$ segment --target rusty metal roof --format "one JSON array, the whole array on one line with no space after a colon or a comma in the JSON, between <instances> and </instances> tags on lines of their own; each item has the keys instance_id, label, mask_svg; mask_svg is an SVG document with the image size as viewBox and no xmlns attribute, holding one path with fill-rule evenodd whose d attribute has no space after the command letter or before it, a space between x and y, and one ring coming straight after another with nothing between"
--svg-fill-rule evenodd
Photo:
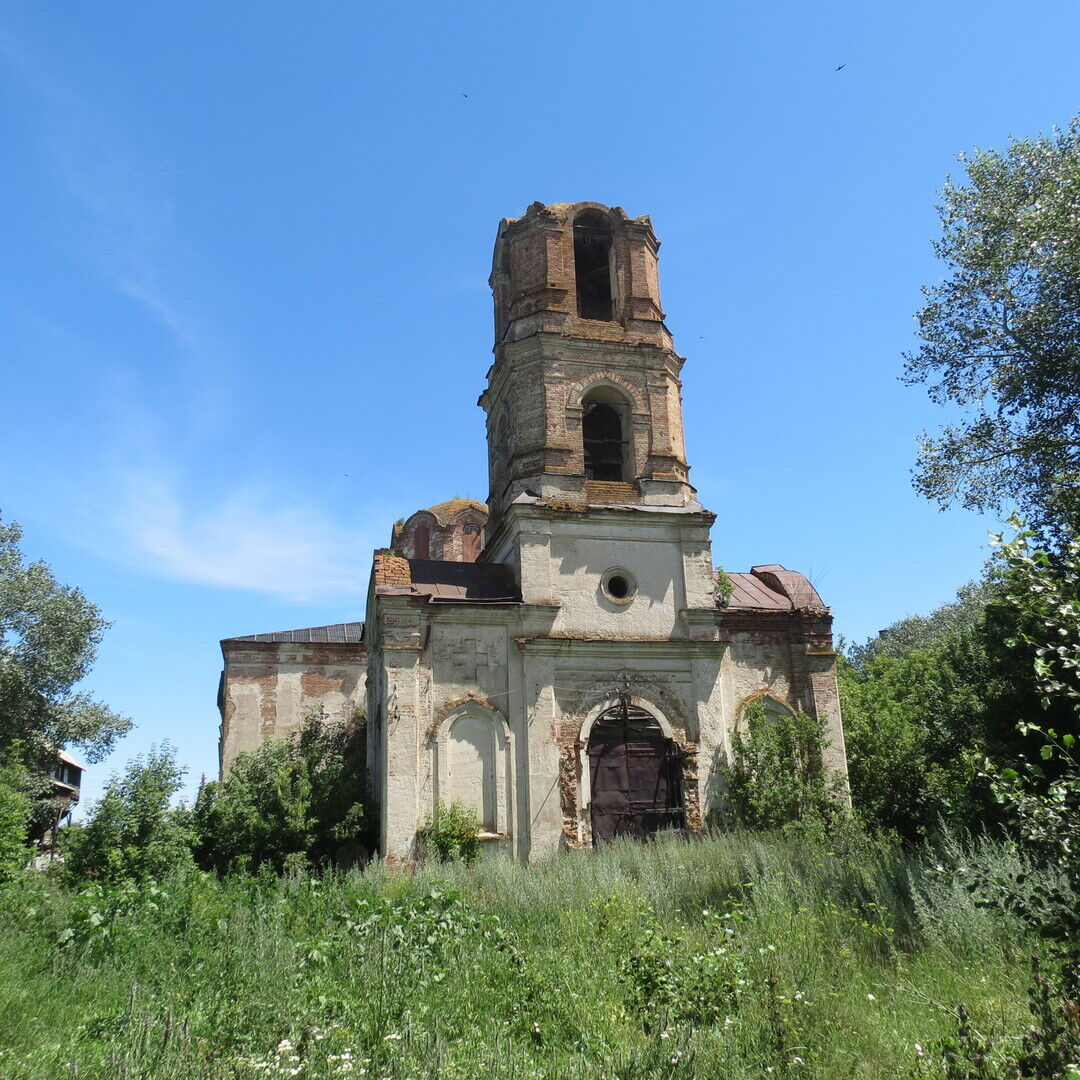
<instances>
[{"instance_id":1,"label":"rusty metal roof","mask_svg":"<svg viewBox=\"0 0 1080 1080\"><path fill-rule=\"evenodd\" d=\"M364 639L364 622L351 622L346 623L227 638L222 642L249 642L311 644L362 644Z\"/></svg>"},{"instance_id":2,"label":"rusty metal roof","mask_svg":"<svg viewBox=\"0 0 1080 1080\"><path fill-rule=\"evenodd\" d=\"M521 602L511 567L502 564L470 563L448 561L408 559L411 575L411 590L401 590L425 596L432 602L467 603L512 603Z\"/></svg>"},{"instance_id":3,"label":"rusty metal roof","mask_svg":"<svg viewBox=\"0 0 1080 1080\"><path fill-rule=\"evenodd\" d=\"M731 597L724 607L728 610L783 611L802 610L828 613L828 609L808 579L802 573L788 570L779 563L752 567L749 573L728 573L733 587Z\"/></svg>"},{"instance_id":4,"label":"rusty metal roof","mask_svg":"<svg viewBox=\"0 0 1080 1080\"><path fill-rule=\"evenodd\" d=\"M793 604L787 596L766 586L762 581L751 573L729 573L728 576L732 583L733 589L726 608L730 610L734 609L767 610L793 610Z\"/></svg>"}]
</instances>

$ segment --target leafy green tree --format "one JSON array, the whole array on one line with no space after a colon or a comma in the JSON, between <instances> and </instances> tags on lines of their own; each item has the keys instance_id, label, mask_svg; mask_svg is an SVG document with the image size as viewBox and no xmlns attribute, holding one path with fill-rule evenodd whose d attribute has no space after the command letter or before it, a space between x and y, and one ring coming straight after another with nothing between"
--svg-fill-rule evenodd
<instances>
[{"instance_id":1,"label":"leafy green tree","mask_svg":"<svg viewBox=\"0 0 1080 1080\"><path fill-rule=\"evenodd\" d=\"M903 657L913 649L925 649L935 647L948 638L972 631L985 616L986 608L994 594L992 585L985 580L966 583L957 590L956 599L936 609L928 616L915 615L904 618L885 628L863 645L850 645L846 651L847 659L858 669L877 656Z\"/></svg>"},{"instance_id":2,"label":"leafy green tree","mask_svg":"<svg viewBox=\"0 0 1080 1080\"><path fill-rule=\"evenodd\" d=\"M979 672L986 673L987 661L977 639L967 635L931 647L910 649L904 656L874 656L860 670L842 662L839 677L853 808L870 828L894 831L906 839L918 839L945 823L965 828L981 818L990 798L987 785L979 779L981 764L988 751L986 735L986 703L980 695Z\"/></svg>"},{"instance_id":3,"label":"leafy green tree","mask_svg":"<svg viewBox=\"0 0 1080 1080\"><path fill-rule=\"evenodd\" d=\"M1018 632L1006 644L1030 657L1041 705L1054 724L1021 721L1022 734L1039 737L1039 760L1018 759L1016 768L988 769L1000 802L1007 808L1019 847L1031 860L1058 871L1058 881L1033 891L1024 881L998 883L1004 903L1028 917L1042 933L1074 951L1075 960L1080 961L1080 701L1080 539L1071 539L1055 560L1032 545L1033 534L1021 528L1011 540L999 543L998 574L1008 601L1023 615ZM1080 993L1080 967L1075 988Z\"/></svg>"},{"instance_id":4,"label":"leafy green tree","mask_svg":"<svg viewBox=\"0 0 1080 1080\"><path fill-rule=\"evenodd\" d=\"M929 615L902 620L863 646L848 650L853 662L841 661L838 671L854 809L870 827L895 831L907 839L917 839L944 825L961 830L1001 823L1004 814L985 773L986 760L1002 768L1034 748L1033 738L1016 727L1019 720L1054 722L1062 718L1060 702L1045 714L1032 670L1036 647L1022 639L1033 627L1032 616L1010 599L996 573L983 582L960 589L957 601Z\"/></svg>"},{"instance_id":5,"label":"leafy green tree","mask_svg":"<svg viewBox=\"0 0 1080 1080\"><path fill-rule=\"evenodd\" d=\"M0 766L0 883L8 878L26 863L30 853L26 843L27 823L30 813L30 800L27 790L27 771L19 764L13 762Z\"/></svg>"},{"instance_id":6,"label":"leafy green tree","mask_svg":"<svg viewBox=\"0 0 1080 1080\"><path fill-rule=\"evenodd\" d=\"M86 824L70 826L61 834L61 846L67 874L75 881L97 880L108 883L159 879L174 871L191 865L191 837L190 812L174 805L174 799L181 787L185 770L178 766L171 747L164 745L132 760L123 774L111 777L100 800L93 807Z\"/></svg>"},{"instance_id":7,"label":"leafy green tree","mask_svg":"<svg viewBox=\"0 0 1080 1080\"><path fill-rule=\"evenodd\" d=\"M1013 500L1042 534L1058 541L1080 522L1080 217L1080 121L1077 117L1066 130L1012 142L1006 151L978 151L960 158L967 172L966 182L947 181L940 208L943 232L934 249L948 266L944 281L924 289L926 303L919 313L920 348L907 358L906 378L909 383L927 383L932 400L959 408L965 417L933 438L924 437L915 478L916 489L943 506L958 502L969 509L994 510Z\"/></svg>"},{"instance_id":8,"label":"leafy green tree","mask_svg":"<svg viewBox=\"0 0 1080 1080\"><path fill-rule=\"evenodd\" d=\"M194 807L195 854L200 866L221 872L238 867L256 868L267 865L279 871L299 855L318 865L327 865L366 836L361 778L362 728L326 720L321 711L308 717L300 730L287 739L267 739L256 751L239 753L224 781L203 784Z\"/></svg>"},{"instance_id":9,"label":"leafy green tree","mask_svg":"<svg viewBox=\"0 0 1080 1080\"><path fill-rule=\"evenodd\" d=\"M965 1009L958 1010L958 1035L942 1044L946 1078L1021 1077L1073 1080L1080 1070L1080 1024L1077 1013L1080 996L1080 756L1077 752L1080 723L1080 539L1068 538L1053 558L1032 544L1034 534L1014 520L1019 532L1007 542L997 539L999 549L994 571L1002 597L1014 613L1015 632L1003 642L1027 660L1041 707L1049 713L1057 712L1062 729L1022 719L1020 734L1039 738L1037 762L1020 755L1013 767L1002 768L987 760L984 774L1007 815L1008 832L1025 865L1021 872L978 872L970 883L986 904L1001 907L1023 917L1032 929L1050 942L1045 959L1035 956L1029 993L1031 1024L1018 1042L1002 1047L974 1032Z\"/></svg>"},{"instance_id":10,"label":"leafy green tree","mask_svg":"<svg viewBox=\"0 0 1080 1080\"><path fill-rule=\"evenodd\" d=\"M0 525L0 763L19 762L48 789L47 779L55 760L55 750L72 745L79 746L90 763L100 760L132 724L89 695L74 689L90 670L107 623L79 589L58 584L49 566L41 561L26 563L19 545L21 530L17 524Z\"/></svg>"}]
</instances>

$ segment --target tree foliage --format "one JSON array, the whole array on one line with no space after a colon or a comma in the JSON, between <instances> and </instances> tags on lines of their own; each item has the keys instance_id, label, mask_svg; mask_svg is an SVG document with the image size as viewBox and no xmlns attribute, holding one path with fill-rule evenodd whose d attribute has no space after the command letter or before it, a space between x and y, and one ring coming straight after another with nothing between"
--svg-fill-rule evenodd
<instances>
[{"instance_id":1,"label":"tree foliage","mask_svg":"<svg viewBox=\"0 0 1080 1080\"><path fill-rule=\"evenodd\" d=\"M850 662L842 657L838 669L853 806L871 828L893 830L906 839L918 839L944 826L961 830L1001 823L1005 815L986 772L987 760L996 768L1005 768L1036 747L1032 733L1017 729L1017 721L1067 723L1068 709L1059 701L1049 702L1047 712L1032 671L1037 647L1031 635L1038 629L1033 614L1013 600L995 570L981 583L962 588L955 603L937 609L932 615L901 620L865 645L849 649Z\"/></svg>"},{"instance_id":2,"label":"tree foliage","mask_svg":"<svg viewBox=\"0 0 1080 1080\"><path fill-rule=\"evenodd\" d=\"M907 357L906 381L927 384L933 401L958 407L965 417L933 438L924 437L915 479L916 488L945 507L954 502L979 510L999 509L1004 500L1014 500L1040 532L1057 540L1080 521L1080 121L1077 117L1066 130L1012 142L1006 151L988 150L961 156L967 182L948 181L942 193L941 216L943 232L934 249L948 267L944 281L924 289L926 303L918 314L921 342L918 351Z\"/></svg>"},{"instance_id":3,"label":"tree foliage","mask_svg":"<svg viewBox=\"0 0 1080 1080\"><path fill-rule=\"evenodd\" d=\"M972 631L985 615L986 608L993 596L993 588L988 581L972 581L958 588L955 601L944 604L926 616L916 615L899 620L883 630L864 644L849 646L846 653L848 660L859 669L878 656L903 657L913 649L933 649L947 639Z\"/></svg>"},{"instance_id":4,"label":"tree foliage","mask_svg":"<svg viewBox=\"0 0 1080 1080\"><path fill-rule=\"evenodd\" d=\"M90 762L100 760L132 723L89 695L73 688L89 673L107 623L80 589L58 584L49 566L42 561L26 563L20 548L21 530L17 524L0 525L0 760L17 760L38 774L47 774L55 758L55 750L71 745L79 746Z\"/></svg>"},{"instance_id":5,"label":"tree foliage","mask_svg":"<svg viewBox=\"0 0 1080 1080\"><path fill-rule=\"evenodd\" d=\"M129 762L123 775L112 775L101 798L94 806L86 824L69 826L60 836L67 874L75 881L97 880L108 883L161 879L171 872L190 864L190 816L188 811L172 804L181 787L184 770L177 765L172 749L165 745Z\"/></svg>"},{"instance_id":6,"label":"tree foliage","mask_svg":"<svg viewBox=\"0 0 1080 1080\"><path fill-rule=\"evenodd\" d=\"M1007 543L999 539L998 575L1007 600L1023 615L1019 630L1006 644L1028 654L1044 714L1054 719L1054 725L1021 719L1022 732L1038 738L1038 760L1019 759L1015 768L990 770L996 796L1007 809L1018 846L1033 863L1055 869L1058 880L1032 888L1025 880L995 882L1004 904L1028 918L1042 933L1080 955L1080 688L1080 540L1071 540L1055 560L1032 545L1032 533L1021 528Z\"/></svg>"},{"instance_id":7,"label":"tree foliage","mask_svg":"<svg viewBox=\"0 0 1080 1080\"><path fill-rule=\"evenodd\" d=\"M27 771L15 761L0 765L0 882L10 877L26 863L30 854L26 844L27 821L30 814L30 800L27 790Z\"/></svg>"},{"instance_id":8,"label":"tree foliage","mask_svg":"<svg viewBox=\"0 0 1080 1080\"><path fill-rule=\"evenodd\" d=\"M299 857L318 865L329 865L365 838L365 824L360 764L362 728L330 721L320 712L308 716L300 730L287 739L268 739L255 751L239 753L224 781L203 784L194 807L195 857L201 866L221 872L236 868L269 866L279 871Z\"/></svg>"},{"instance_id":9,"label":"tree foliage","mask_svg":"<svg viewBox=\"0 0 1080 1080\"><path fill-rule=\"evenodd\" d=\"M756 699L745 706L739 727L733 732L731 761L720 770L724 791L720 807L720 824L751 829L777 829L798 821L830 822L842 804L837 782L825 770L823 758L826 742L823 722L802 712L793 714L784 709L772 709L764 699Z\"/></svg>"}]
</instances>

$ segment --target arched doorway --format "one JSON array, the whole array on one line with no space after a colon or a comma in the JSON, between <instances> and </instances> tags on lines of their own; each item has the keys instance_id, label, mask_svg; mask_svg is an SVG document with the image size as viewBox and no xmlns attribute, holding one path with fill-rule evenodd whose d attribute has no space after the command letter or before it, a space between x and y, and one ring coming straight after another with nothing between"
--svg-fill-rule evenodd
<instances>
[{"instance_id":1,"label":"arched doorway","mask_svg":"<svg viewBox=\"0 0 1080 1080\"><path fill-rule=\"evenodd\" d=\"M665 737L655 718L645 710L624 702L602 713L594 723L590 733L588 749L590 772L590 806L594 844L623 835L645 838L664 828L684 828L685 824L679 753L673 740Z\"/></svg>"}]
</instances>

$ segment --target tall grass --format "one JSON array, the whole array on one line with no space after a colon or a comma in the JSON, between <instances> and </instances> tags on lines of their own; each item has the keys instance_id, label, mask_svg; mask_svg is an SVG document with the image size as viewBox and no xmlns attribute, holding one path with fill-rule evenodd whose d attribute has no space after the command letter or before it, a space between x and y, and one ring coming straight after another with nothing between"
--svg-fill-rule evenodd
<instances>
[{"instance_id":1,"label":"tall grass","mask_svg":"<svg viewBox=\"0 0 1080 1080\"><path fill-rule=\"evenodd\" d=\"M956 1026L950 1011L962 1002L982 1026L1015 1032L1025 1011L1023 970L1032 945L1020 924L976 905L963 874L1013 858L991 842L913 851L855 836L834 843L730 834L691 842L672 835L649 844L617 843L599 852L561 855L531 869L495 858L471 867L432 864L407 875L374 865L359 873L315 879L301 875L218 878L196 874L141 888L69 890L28 875L0 895L0 1076L13 1080L298 1077L496 1078L873 1077L928 1075L924 1049Z\"/></svg>"}]
</instances>

